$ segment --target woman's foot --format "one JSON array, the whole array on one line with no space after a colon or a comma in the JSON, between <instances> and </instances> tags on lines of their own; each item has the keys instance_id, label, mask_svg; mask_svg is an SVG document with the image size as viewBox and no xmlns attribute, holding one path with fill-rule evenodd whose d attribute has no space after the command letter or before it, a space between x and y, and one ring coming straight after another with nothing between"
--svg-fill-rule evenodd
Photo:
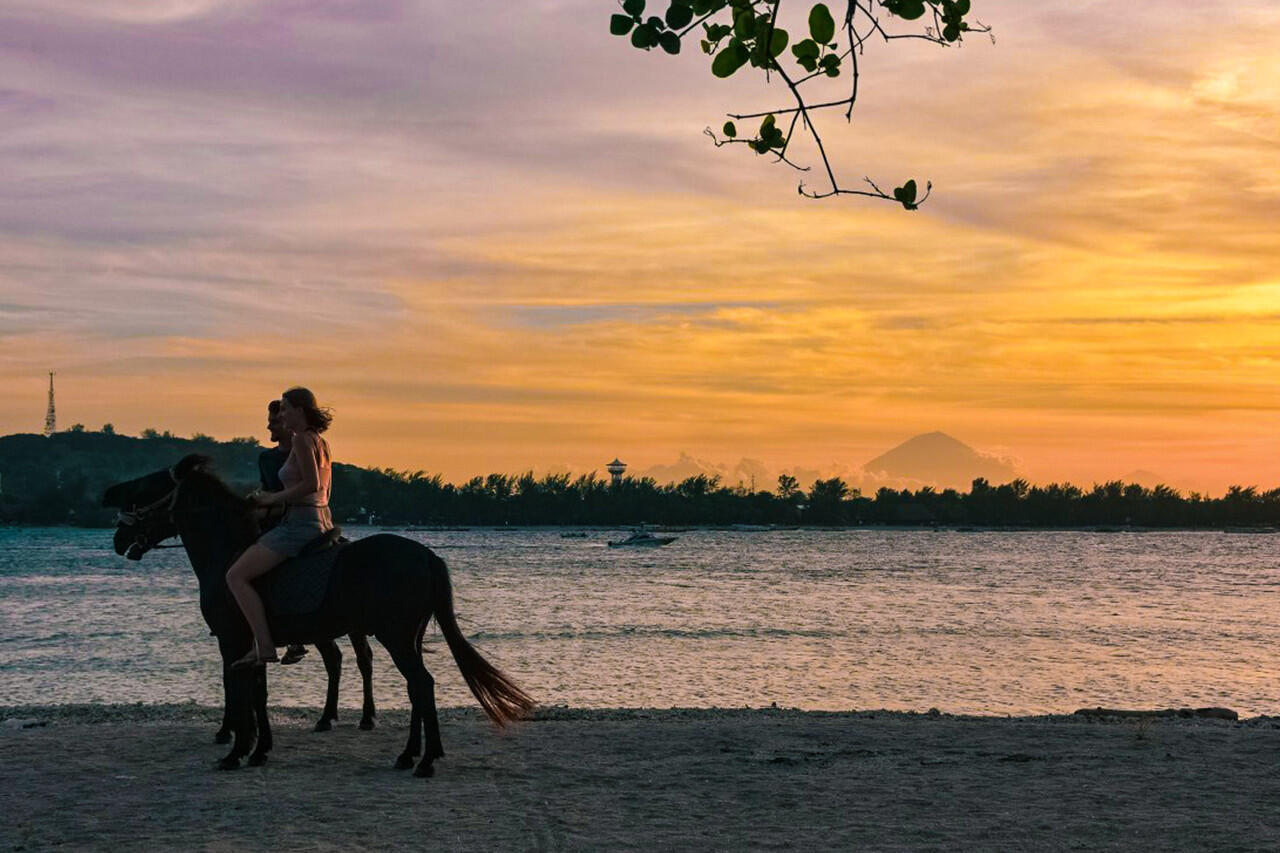
<instances>
[{"instance_id":1,"label":"woman's foot","mask_svg":"<svg viewBox=\"0 0 1280 853\"><path fill-rule=\"evenodd\" d=\"M269 654L264 655L259 652L256 641L246 654L232 663L230 668L234 670L262 666L268 663L275 662L279 660L274 646L269 648Z\"/></svg>"},{"instance_id":2,"label":"woman's foot","mask_svg":"<svg viewBox=\"0 0 1280 853\"><path fill-rule=\"evenodd\" d=\"M300 644L294 644L287 647L284 657L281 661L282 665L290 665L299 662L308 652L307 646Z\"/></svg>"}]
</instances>

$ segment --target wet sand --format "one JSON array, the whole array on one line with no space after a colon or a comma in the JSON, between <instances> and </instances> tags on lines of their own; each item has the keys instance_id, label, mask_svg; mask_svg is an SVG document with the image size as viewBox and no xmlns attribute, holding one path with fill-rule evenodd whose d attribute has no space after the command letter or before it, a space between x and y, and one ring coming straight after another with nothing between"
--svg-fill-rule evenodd
<instances>
[{"instance_id":1,"label":"wet sand","mask_svg":"<svg viewBox=\"0 0 1280 853\"><path fill-rule=\"evenodd\" d=\"M496 734L477 712L452 708L441 715L446 755L429 781L390 768L405 739L406 712L384 713L375 732L358 732L352 710L331 733L311 733L311 713L275 710L276 746L266 767L218 773L211 766L227 749L211 743L219 712L194 706L0 707L0 851L87 850L333 851L421 849L439 851L576 850L1280 850L1280 720L1091 720L1073 717L975 718L883 712L825 713L770 710L545 710L510 734ZM19 729L16 719L43 721L43 726Z\"/></svg>"}]
</instances>

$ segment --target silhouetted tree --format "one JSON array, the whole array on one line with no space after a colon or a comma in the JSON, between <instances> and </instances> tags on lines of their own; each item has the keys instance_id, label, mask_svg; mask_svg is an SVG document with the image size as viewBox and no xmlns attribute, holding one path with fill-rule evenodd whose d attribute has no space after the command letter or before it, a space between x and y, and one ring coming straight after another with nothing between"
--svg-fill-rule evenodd
<instances>
[{"instance_id":1,"label":"silhouetted tree","mask_svg":"<svg viewBox=\"0 0 1280 853\"><path fill-rule=\"evenodd\" d=\"M970 0L847 0L835 17L824 2L810 6L805 25L795 40L781 24L782 0L662 0L666 10L660 15L661 3L646 16L646 0L621 0L621 11L610 18L611 34L629 37L633 46L647 51L657 46L670 55L680 52L687 36L695 32L702 52L711 57L710 70L718 78L730 77L747 65L759 70L767 83L776 77L787 87L787 103L773 109L745 114L730 113L719 134L709 128L705 131L717 147L738 144L804 172L810 169L793 161L793 143L797 127L811 138L827 185L822 191L808 190L802 180L798 192L813 199L848 194L891 200L912 211L929 196L930 183L921 196L915 180L909 180L888 194L867 177L863 189L849 189L838 181L815 123L818 111L842 111L848 122L859 93L861 59L868 45L904 39L926 41L945 47L961 42L965 33L990 32L988 27L970 19ZM810 93L811 88L842 78L839 97ZM893 20L923 23L923 28L891 33ZM758 129L741 134L735 122L761 120Z\"/></svg>"}]
</instances>

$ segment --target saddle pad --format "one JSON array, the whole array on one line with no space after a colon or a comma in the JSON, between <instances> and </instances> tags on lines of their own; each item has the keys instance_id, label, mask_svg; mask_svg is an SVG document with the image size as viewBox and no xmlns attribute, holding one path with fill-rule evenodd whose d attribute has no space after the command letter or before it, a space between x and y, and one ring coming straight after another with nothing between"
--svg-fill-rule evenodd
<instances>
[{"instance_id":1,"label":"saddle pad","mask_svg":"<svg viewBox=\"0 0 1280 853\"><path fill-rule=\"evenodd\" d=\"M320 609L329 585L334 565L343 545L337 545L312 554L289 559L268 573L258 586L268 613L280 616L295 616L309 614Z\"/></svg>"}]
</instances>

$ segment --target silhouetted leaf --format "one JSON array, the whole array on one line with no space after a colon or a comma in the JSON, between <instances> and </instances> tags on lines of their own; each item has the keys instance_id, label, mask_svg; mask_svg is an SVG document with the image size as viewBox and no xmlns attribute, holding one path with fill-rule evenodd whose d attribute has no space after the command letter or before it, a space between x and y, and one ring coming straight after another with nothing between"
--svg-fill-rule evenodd
<instances>
[{"instance_id":1,"label":"silhouetted leaf","mask_svg":"<svg viewBox=\"0 0 1280 853\"><path fill-rule=\"evenodd\" d=\"M645 5L645 0L624 0L622 7L627 14L637 17L644 11Z\"/></svg>"},{"instance_id":2,"label":"silhouetted leaf","mask_svg":"<svg viewBox=\"0 0 1280 853\"><path fill-rule=\"evenodd\" d=\"M689 6L672 3L667 10L665 16L666 22L668 26L674 29L681 29L689 25L693 17L693 11Z\"/></svg>"},{"instance_id":3,"label":"silhouetted leaf","mask_svg":"<svg viewBox=\"0 0 1280 853\"><path fill-rule=\"evenodd\" d=\"M924 0L882 0L882 5L893 14L908 20L913 20L922 16L926 10Z\"/></svg>"},{"instance_id":4,"label":"silhouetted leaf","mask_svg":"<svg viewBox=\"0 0 1280 853\"><path fill-rule=\"evenodd\" d=\"M658 35L657 31L646 23L636 27L631 36L631 42L633 46L643 49L648 49L658 44Z\"/></svg>"},{"instance_id":5,"label":"silhouetted leaf","mask_svg":"<svg viewBox=\"0 0 1280 853\"><path fill-rule=\"evenodd\" d=\"M770 57L775 58L783 52L787 45L789 39L789 35L787 31L779 28L775 28L770 39Z\"/></svg>"},{"instance_id":6,"label":"silhouetted leaf","mask_svg":"<svg viewBox=\"0 0 1280 853\"><path fill-rule=\"evenodd\" d=\"M816 58L820 52L819 46L811 39L804 39L792 46L792 52L797 58L810 57Z\"/></svg>"},{"instance_id":7,"label":"silhouetted leaf","mask_svg":"<svg viewBox=\"0 0 1280 853\"><path fill-rule=\"evenodd\" d=\"M809 19L810 33L815 42L824 43L831 41L835 30L834 21L828 8L825 4L820 3L811 8Z\"/></svg>"},{"instance_id":8,"label":"silhouetted leaf","mask_svg":"<svg viewBox=\"0 0 1280 853\"><path fill-rule=\"evenodd\" d=\"M630 16L618 14L613 14L610 20L610 31L612 35L619 36L625 35L630 32L635 20Z\"/></svg>"},{"instance_id":9,"label":"silhouetted leaf","mask_svg":"<svg viewBox=\"0 0 1280 853\"><path fill-rule=\"evenodd\" d=\"M903 186L893 189L893 197L902 204L905 209L910 210L916 209L917 186L915 180L908 180Z\"/></svg>"},{"instance_id":10,"label":"silhouetted leaf","mask_svg":"<svg viewBox=\"0 0 1280 853\"><path fill-rule=\"evenodd\" d=\"M665 31L659 37L659 43L664 51L673 55L680 53L681 44L679 36L675 32L669 31Z\"/></svg>"},{"instance_id":11,"label":"silhouetted leaf","mask_svg":"<svg viewBox=\"0 0 1280 853\"><path fill-rule=\"evenodd\" d=\"M725 78L729 77L745 64L749 57L749 51L740 41L734 39L718 53L713 61L712 72L716 77Z\"/></svg>"},{"instance_id":12,"label":"silhouetted leaf","mask_svg":"<svg viewBox=\"0 0 1280 853\"><path fill-rule=\"evenodd\" d=\"M723 125L722 131L725 136L729 138L735 138L737 134L736 126L733 122L729 121Z\"/></svg>"}]
</instances>

